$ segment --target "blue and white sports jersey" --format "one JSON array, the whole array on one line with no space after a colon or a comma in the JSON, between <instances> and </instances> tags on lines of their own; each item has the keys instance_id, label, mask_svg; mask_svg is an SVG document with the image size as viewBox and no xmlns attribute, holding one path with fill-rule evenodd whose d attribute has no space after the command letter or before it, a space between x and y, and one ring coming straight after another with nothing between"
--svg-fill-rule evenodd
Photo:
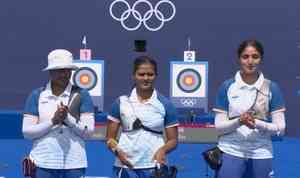
<instances>
[{"instance_id":1,"label":"blue and white sports jersey","mask_svg":"<svg viewBox=\"0 0 300 178\"><path fill-rule=\"evenodd\" d=\"M251 129L244 125L241 125L236 131L220 136L218 145L220 149L224 152L238 157L258 159L271 158L273 157L272 153L272 149L271 136L267 133L263 131L256 129ZM217 93L216 105L212 111L227 113L229 118L241 115L250 109L256 99L257 91L260 91L265 79L262 73L259 76L258 80L253 84L249 85L244 82L241 77L240 72L237 72L234 79L230 79L224 82L220 88L218 94ZM284 100L281 92L277 84L271 81L269 88L269 94L265 96L268 97L268 102L266 106L269 113L281 111L285 110ZM266 122L271 119L263 118Z\"/></svg>"},{"instance_id":2,"label":"blue and white sports jersey","mask_svg":"<svg viewBox=\"0 0 300 178\"><path fill-rule=\"evenodd\" d=\"M38 118L38 123L49 123L49 129L51 130L44 135L38 138L33 140L33 146L31 151L30 156L34 161L37 166L41 168L56 169L69 169L82 168L87 167L87 159L85 149L85 144L83 139L78 135L69 127L63 125L59 126L53 126L51 121L56 111L58 106L61 102L65 105L68 105L68 102L71 92L72 85L70 83L65 90L60 96L56 96L52 94L51 86L50 81L44 89L41 88L34 90L28 98L25 105L24 114L36 117ZM93 113L94 111L93 104L90 96L86 90L80 90L80 113Z\"/></svg>"},{"instance_id":3,"label":"blue and white sports jersey","mask_svg":"<svg viewBox=\"0 0 300 178\"><path fill-rule=\"evenodd\" d=\"M129 160L134 166L134 168L152 168L156 166L153 160L152 161L154 155L159 148L164 145L164 139L162 134L158 134L140 129L132 131L132 125L136 118L139 118L144 126L156 131L163 131L165 128L177 126L178 122L176 115L176 110L172 103L166 98L154 90L153 94L149 100L143 103L139 102L137 96L136 89L133 90L130 96L123 96L119 97L112 107L112 110L108 119L109 119L115 122L120 122L122 127L123 131L120 136L118 147L128 154ZM119 167L124 167L117 157L115 165Z\"/></svg>"}]
</instances>

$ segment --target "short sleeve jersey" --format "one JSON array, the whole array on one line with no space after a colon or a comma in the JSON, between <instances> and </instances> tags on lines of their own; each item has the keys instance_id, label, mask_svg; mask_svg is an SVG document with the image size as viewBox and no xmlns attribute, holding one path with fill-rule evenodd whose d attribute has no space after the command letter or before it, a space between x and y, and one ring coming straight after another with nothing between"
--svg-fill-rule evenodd
<instances>
[{"instance_id":1,"label":"short sleeve jersey","mask_svg":"<svg viewBox=\"0 0 300 178\"><path fill-rule=\"evenodd\" d=\"M270 135L263 131L259 131L258 129L250 129L246 126L242 125L234 132L220 136L219 141L219 146L221 150L225 152L239 157L248 158L262 159L267 158L272 158L272 145ZM244 82L241 77L240 72L236 72L235 78L227 80L221 86L217 95L216 102L215 106L213 110L216 112L223 112L227 113L229 118L232 117L238 116L247 111L253 104L255 100L257 90L261 90L260 89L265 79L262 73L259 76L258 80L253 84L249 85ZM284 100L281 92L278 86L275 82L271 81L270 88L268 110L271 113L276 111L285 110Z\"/></svg>"},{"instance_id":2,"label":"short sleeve jersey","mask_svg":"<svg viewBox=\"0 0 300 178\"><path fill-rule=\"evenodd\" d=\"M115 103L113 103L112 110L110 114L110 119L116 122L120 122L123 130L120 137L118 146L124 151L128 154L129 160L134 166L134 168L150 168L155 167L155 163L152 159L155 153L164 143L163 135L147 131L143 129L140 129L132 131L127 131L132 129L132 125L136 118L139 118L144 126L156 131L163 131L164 128L177 126L178 124L176 110L172 103L165 97L160 94L155 90L149 100L143 103L139 102L137 96L136 89L133 89L130 96L122 96L117 99ZM124 167L117 158L115 165L119 167Z\"/></svg>"}]
</instances>

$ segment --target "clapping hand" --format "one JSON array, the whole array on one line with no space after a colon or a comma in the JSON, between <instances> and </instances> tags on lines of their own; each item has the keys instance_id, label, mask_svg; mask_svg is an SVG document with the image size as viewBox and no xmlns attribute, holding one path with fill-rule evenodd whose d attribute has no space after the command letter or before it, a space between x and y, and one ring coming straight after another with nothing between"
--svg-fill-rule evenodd
<instances>
[{"instance_id":1,"label":"clapping hand","mask_svg":"<svg viewBox=\"0 0 300 178\"><path fill-rule=\"evenodd\" d=\"M68 107L61 102L60 105L57 106L57 109L52 120L53 125L62 124L65 119L66 119L68 112Z\"/></svg>"},{"instance_id":2,"label":"clapping hand","mask_svg":"<svg viewBox=\"0 0 300 178\"><path fill-rule=\"evenodd\" d=\"M255 128L255 120L251 112L247 112L243 113L240 117L240 120L239 120L242 125L246 125L248 128L253 129Z\"/></svg>"}]
</instances>

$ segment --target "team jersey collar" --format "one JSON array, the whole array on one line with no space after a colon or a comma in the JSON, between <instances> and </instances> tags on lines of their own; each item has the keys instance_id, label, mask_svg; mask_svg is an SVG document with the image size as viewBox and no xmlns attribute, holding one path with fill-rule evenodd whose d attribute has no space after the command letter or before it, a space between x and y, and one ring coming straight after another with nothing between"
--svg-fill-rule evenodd
<instances>
[{"instance_id":1,"label":"team jersey collar","mask_svg":"<svg viewBox=\"0 0 300 178\"><path fill-rule=\"evenodd\" d=\"M72 85L73 84L69 83L68 84L66 88L62 94L59 96L65 97L69 97L71 93ZM46 86L46 91L48 95L53 95L54 97L54 94L52 92L51 85L51 81L49 81Z\"/></svg>"},{"instance_id":2,"label":"team jersey collar","mask_svg":"<svg viewBox=\"0 0 300 178\"><path fill-rule=\"evenodd\" d=\"M235 76L235 79L240 89L246 88L249 89L255 89L255 88L259 90L261 87L263 83L265 78L264 77L263 73L261 71L258 78L256 82L255 83L250 85L244 82L241 76L240 71L238 71Z\"/></svg>"},{"instance_id":3,"label":"team jersey collar","mask_svg":"<svg viewBox=\"0 0 300 178\"><path fill-rule=\"evenodd\" d=\"M135 102L139 102L136 90L136 88L134 88L131 93L129 97L130 101ZM154 103L157 97L157 93L155 89L154 88L152 95L145 103Z\"/></svg>"}]
</instances>

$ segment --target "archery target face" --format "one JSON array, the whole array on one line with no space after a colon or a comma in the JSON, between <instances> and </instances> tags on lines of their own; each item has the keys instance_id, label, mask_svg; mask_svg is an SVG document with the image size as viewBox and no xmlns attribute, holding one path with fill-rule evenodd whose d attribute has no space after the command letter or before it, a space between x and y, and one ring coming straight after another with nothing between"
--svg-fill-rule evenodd
<instances>
[{"instance_id":1,"label":"archery target face","mask_svg":"<svg viewBox=\"0 0 300 178\"><path fill-rule=\"evenodd\" d=\"M80 68L74 73L73 78L73 83L77 86L84 89L90 90L94 88L96 86L98 78L95 72L90 68L86 67L81 67L83 68Z\"/></svg>"},{"instance_id":2,"label":"archery target face","mask_svg":"<svg viewBox=\"0 0 300 178\"><path fill-rule=\"evenodd\" d=\"M103 63L98 63L80 62L74 62L74 64L80 68L73 72L71 80L72 84L79 86L81 88L87 89L92 97L95 96L102 96L103 94L103 68Z\"/></svg>"},{"instance_id":3,"label":"archery target face","mask_svg":"<svg viewBox=\"0 0 300 178\"><path fill-rule=\"evenodd\" d=\"M199 73L195 70L190 68L188 68L179 72L179 73L176 79L177 86L183 91L188 92L186 93L191 93L197 90L201 85L201 77Z\"/></svg>"},{"instance_id":4,"label":"archery target face","mask_svg":"<svg viewBox=\"0 0 300 178\"><path fill-rule=\"evenodd\" d=\"M172 87L171 92L172 90L172 97L206 97L207 83L207 65L204 63L183 63L185 62L180 63L176 62L178 63L172 63L171 68L172 74L171 79Z\"/></svg>"}]
</instances>

